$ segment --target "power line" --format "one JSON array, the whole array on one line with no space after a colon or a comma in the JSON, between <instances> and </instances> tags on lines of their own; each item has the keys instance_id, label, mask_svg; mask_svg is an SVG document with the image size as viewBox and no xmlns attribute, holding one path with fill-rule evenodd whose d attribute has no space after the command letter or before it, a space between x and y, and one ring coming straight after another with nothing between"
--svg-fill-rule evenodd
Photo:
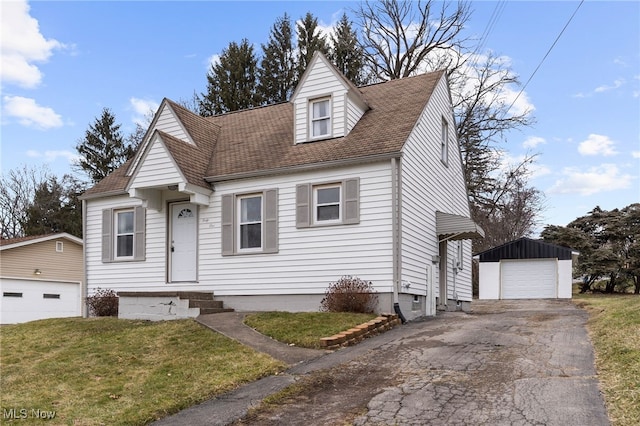
<instances>
[{"instance_id":1,"label":"power line","mask_svg":"<svg viewBox=\"0 0 640 426\"><path fill-rule=\"evenodd\" d=\"M581 6L584 2L584 0L581 0L573 13L566 23L561 31L558 35L555 40L546 53L533 72L521 89L509 107L505 112L505 116L514 105L520 96L524 91L539 69L559 40L568 26L571 22Z\"/></svg>"},{"instance_id":2,"label":"power line","mask_svg":"<svg viewBox=\"0 0 640 426\"><path fill-rule=\"evenodd\" d=\"M488 39L489 34L492 32L495 25L500 18L506 6L506 0L500 0L496 5L482 34L481 35L477 45L472 55L472 62L470 67L474 68L477 64L478 60L478 55L483 51Z\"/></svg>"}]
</instances>

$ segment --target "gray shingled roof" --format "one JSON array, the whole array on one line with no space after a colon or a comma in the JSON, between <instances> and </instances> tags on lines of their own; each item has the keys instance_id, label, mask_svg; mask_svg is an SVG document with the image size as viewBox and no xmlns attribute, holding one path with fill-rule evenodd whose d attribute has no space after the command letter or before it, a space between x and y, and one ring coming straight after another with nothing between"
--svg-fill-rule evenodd
<instances>
[{"instance_id":1,"label":"gray shingled roof","mask_svg":"<svg viewBox=\"0 0 640 426\"><path fill-rule=\"evenodd\" d=\"M421 114L444 71L437 72L361 87L360 92L370 107L347 136L321 141L298 144L294 143L293 105L289 102L205 118L199 116L170 101L170 105L195 142L195 147L164 133L160 135L190 184L205 186L205 179L212 181L228 179L234 176L275 172L279 170L344 160L352 160L399 153ZM129 179L125 174L129 164L125 164L85 193L84 198L123 191Z\"/></svg>"}]
</instances>

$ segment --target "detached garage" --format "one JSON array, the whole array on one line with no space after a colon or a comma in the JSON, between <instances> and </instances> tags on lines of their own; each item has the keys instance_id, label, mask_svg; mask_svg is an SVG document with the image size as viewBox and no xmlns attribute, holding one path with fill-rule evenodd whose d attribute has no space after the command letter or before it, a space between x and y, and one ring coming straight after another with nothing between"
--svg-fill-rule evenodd
<instances>
[{"instance_id":1,"label":"detached garage","mask_svg":"<svg viewBox=\"0 0 640 426\"><path fill-rule=\"evenodd\" d=\"M82 316L83 243L81 239L66 233L0 240L1 273L0 278L0 324L8 324L21 323L40 319L78 316Z\"/></svg>"},{"instance_id":2,"label":"detached garage","mask_svg":"<svg viewBox=\"0 0 640 426\"><path fill-rule=\"evenodd\" d=\"M572 298L572 260L578 253L568 248L526 238L521 238L478 254L473 257L479 260L479 299L526 299L549 298Z\"/></svg>"}]
</instances>

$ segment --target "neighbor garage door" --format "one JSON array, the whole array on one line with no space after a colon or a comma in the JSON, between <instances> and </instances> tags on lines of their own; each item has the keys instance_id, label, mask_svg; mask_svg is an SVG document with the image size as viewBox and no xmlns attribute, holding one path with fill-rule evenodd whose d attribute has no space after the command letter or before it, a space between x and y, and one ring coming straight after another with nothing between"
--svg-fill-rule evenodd
<instances>
[{"instance_id":1,"label":"neighbor garage door","mask_svg":"<svg viewBox=\"0 0 640 426\"><path fill-rule=\"evenodd\" d=\"M21 323L40 319L79 316L81 315L80 283L9 278L0 278L0 324Z\"/></svg>"},{"instance_id":2,"label":"neighbor garage door","mask_svg":"<svg viewBox=\"0 0 640 426\"><path fill-rule=\"evenodd\" d=\"M505 260L501 261L501 269L502 299L521 299L544 298L557 298L557 259L527 259L525 260Z\"/></svg>"}]
</instances>

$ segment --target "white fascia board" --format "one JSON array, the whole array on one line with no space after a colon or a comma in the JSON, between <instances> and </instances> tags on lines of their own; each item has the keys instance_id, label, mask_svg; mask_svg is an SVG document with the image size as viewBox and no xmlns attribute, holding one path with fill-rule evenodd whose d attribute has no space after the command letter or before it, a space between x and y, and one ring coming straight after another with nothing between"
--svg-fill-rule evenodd
<instances>
[{"instance_id":1,"label":"white fascia board","mask_svg":"<svg viewBox=\"0 0 640 426\"><path fill-rule=\"evenodd\" d=\"M178 184L178 191L182 193L188 194L190 197L190 202L200 205L209 206L210 202L210 196L213 192L212 190L198 186L186 183Z\"/></svg>"}]
</instances>

